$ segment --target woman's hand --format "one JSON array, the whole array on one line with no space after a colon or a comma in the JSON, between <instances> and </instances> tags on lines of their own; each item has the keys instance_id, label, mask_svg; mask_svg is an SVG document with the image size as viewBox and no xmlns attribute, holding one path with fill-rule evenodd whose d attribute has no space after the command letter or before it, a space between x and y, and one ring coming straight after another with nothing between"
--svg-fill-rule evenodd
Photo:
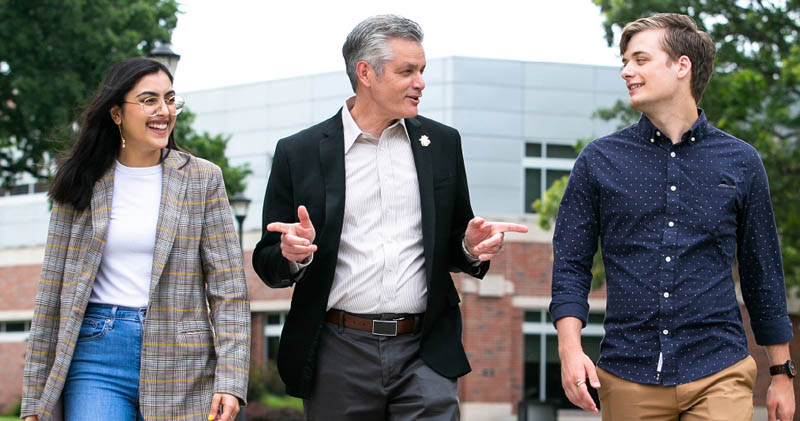
<instances>
[{"instance_id":1,"label":"woman's hand","mask_svg":"<svg viewBox=\"0 0 800 421\"><path fill-rule=\"evenodd\" d=\"M235 396L229 394L219 393L214 393L212 400L211 408L208 419L210 421L233 421L240 410L239 401Z\"/></svg>"}]
</instances>

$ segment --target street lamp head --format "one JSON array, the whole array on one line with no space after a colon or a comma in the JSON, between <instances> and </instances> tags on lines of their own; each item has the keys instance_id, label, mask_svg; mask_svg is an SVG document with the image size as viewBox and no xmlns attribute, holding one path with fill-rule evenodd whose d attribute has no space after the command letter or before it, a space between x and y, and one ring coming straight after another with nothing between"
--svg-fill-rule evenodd
<instances>
[{"instance_id":1,"label":"street lamp head","mask_svg":"<svg viewBox=\"0 0 800 421\"><path fill-rule=\"evenodd\" d=\"M162 63L169 69L170 73L174 76L178 63L180 59L180 55L176 54L170 47L170 44L166 43L159 43L148 55L148 57Z\"/></svg>"},{"instance_id":2,"label":"street lamp head","mask_svg":"<svg viewBox=\"0 0 800 421\"><path fill-rule=\"evenodd\" d=\"M238 235L240 248L243 248L243 222L246 217L251 200L240 192L229 198L229 202L238 225Z\"/></svg>"},{"instance_id":3,"label":"street lamp head","mask_svg":"<svg viewBox=\"0 0 800 421\"><path fill-rule=\"evenodd\" d=\"M234 216L242 220L246 217L251 199L247 198L242 192L236 194L229 198L229 202L233 210Z\"/></svg>"}]
</instances>

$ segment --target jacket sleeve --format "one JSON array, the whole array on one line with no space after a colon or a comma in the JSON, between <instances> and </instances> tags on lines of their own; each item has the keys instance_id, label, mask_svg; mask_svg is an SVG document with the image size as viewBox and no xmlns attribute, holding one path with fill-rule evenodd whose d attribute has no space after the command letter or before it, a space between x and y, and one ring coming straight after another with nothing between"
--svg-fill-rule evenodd
<instances>
[{"instance_id":1,"label":"jacket sleeve","mask_svg":"<svg viewBox=\"0 0 800 421\"><path fill-rule=\"evenodd\" d=\"M214 393L225 393L238 397L242 403L246 403L250 356L250 335L251 323L248 294L241 251L221 172L217 166L210 174L205 201L205 209L200 248L209 306L216 339L215 343L217 358L214 387Z\"/></svg>"},{"instance_id":2,"label":"jacket sleeve","mask_svg":"<svg viewBox=\"0 0 800 421\"><path fill-rule=\"evenodd\" d=\"M44 259L40 278L38 284L33 316L27 346L21 406L21 417L37 415L41 397L55 359L60 319L59 312L66 256L69 249L71 228L76 212L70 205L54 203L51 213Z\"/></svg>"},{"instance_id":3,"label":"jacket sleeve","mask_svg":"<svg viewBox=\"0 0 800 421\"><path fill-rule=\"evenodd\" d=\"M270 287L277 288L291 286L296 280L292 276L287 259L283 257L280 247L280 233L270 232L265 229L268 224L274 222L297 222L297 211L294 204L291 175L284 141L282 139L276 147L275 153L265 195L262 218L262 238L256 246L252 255L254 269L261 279ZM297 274L302 276L304 270Z\"/></svg>"},{"instance_id":4,"label":"jacket sleeve","mask_svg":"<svg viewBox=\"0 0 800 421\"><path fill-rule=\"evenodd\" d=\"M477 278L483 278L489 268L489 261L474 264L468 260L463 250L462 243L468 223L474 216L471 205L461 143L461 139L459 134L456 130L455 134L456 140L456 154L455 158L457 167L456 181L458 185L456 188L456 203L454 207L453 216L449 241L450 261L450 272L463 272Z\"/></svg>"}]
</instances>

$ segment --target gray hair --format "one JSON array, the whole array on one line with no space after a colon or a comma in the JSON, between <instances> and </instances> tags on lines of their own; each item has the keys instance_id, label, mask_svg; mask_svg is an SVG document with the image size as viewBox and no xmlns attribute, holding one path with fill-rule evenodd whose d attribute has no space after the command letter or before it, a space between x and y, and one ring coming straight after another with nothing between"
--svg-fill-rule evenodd
<instances>
[{"instance_id":1,"label":"gray hair","mask_svg":"<svg viewBox=\"0 0 800 421\"><path fill-rule=\"evenodd\" d=\"M396 15L378 15L366 19L357 25L348 35L342 49L342 53L345 59L346 71L354 92L356 91L358 78L356 72L356 64L360 61L366 61L380 76L383 72L385 63L393 59L393 52L388 43L391 39L400 38L421 43L424 36L421 28L415 21Z\"/></svg>"}]
</instances>

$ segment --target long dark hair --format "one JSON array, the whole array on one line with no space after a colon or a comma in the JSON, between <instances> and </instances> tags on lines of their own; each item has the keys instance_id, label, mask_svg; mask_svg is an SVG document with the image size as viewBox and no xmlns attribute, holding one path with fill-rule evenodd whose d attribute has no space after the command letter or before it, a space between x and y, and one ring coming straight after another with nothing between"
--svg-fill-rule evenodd
<instances>
[{"instance_id":1,"label":"long dark hair","mask_svg":"<svg viewBox=\"0 0 800 421\"><path fill-rule=\"evenodd\" d=\"M80 211L89 206L94 185L114 163L120 151L121 142L119 129L110 116L110 109L116 105L122 106L126 94L145 76L159 72L164 72L172 83L173 77L166 66L154 60L145 58L130 58L122 61L113 66L99 87L90 104L82 113L80 121L80 130L72 147L59 161L59 165L49 191L49 195L54 201L70 204ZM171 149L181 150L175 141L173 133L169 134L166 154L162 154L162 162Z\"/></svg>"}]
</instances>

